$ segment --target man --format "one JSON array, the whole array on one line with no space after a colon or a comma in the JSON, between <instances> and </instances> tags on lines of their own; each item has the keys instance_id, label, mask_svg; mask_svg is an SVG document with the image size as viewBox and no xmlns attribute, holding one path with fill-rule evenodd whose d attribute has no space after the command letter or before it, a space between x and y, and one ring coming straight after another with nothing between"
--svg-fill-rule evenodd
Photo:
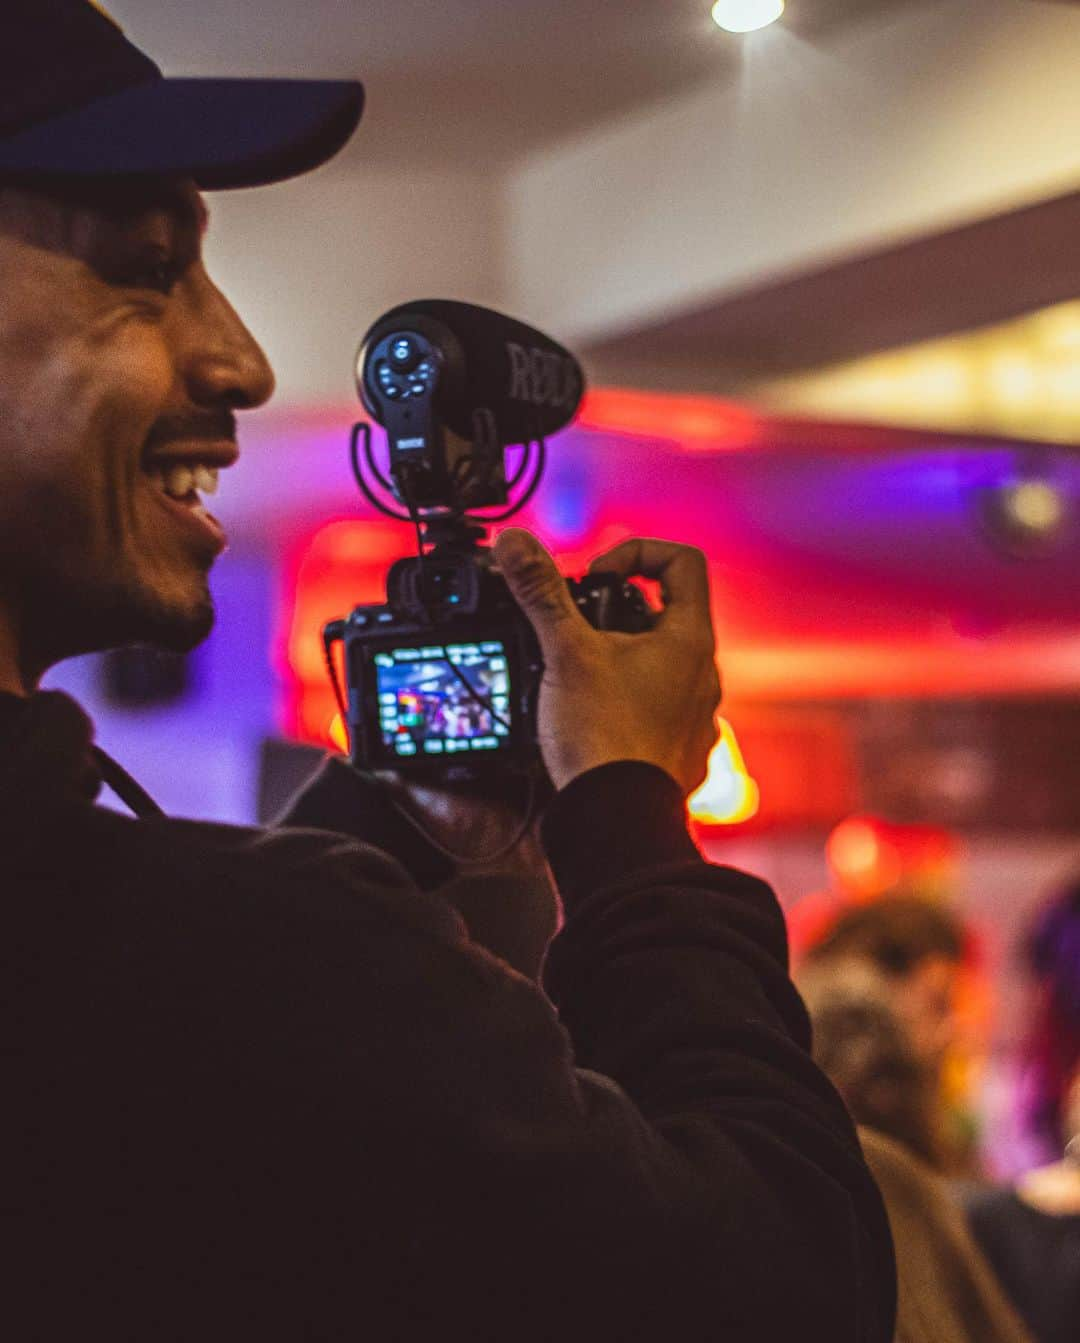
<instances>
[{"instance_id":1,"label":"man","mask_svg":"<svg viewBox=\"0 0 1080 1343\"><path fill-rule=\"evenodd\" d=\"M957 1003L964 950L962 929L956 919L938 903L899 892L846 910L807 953L798 979L814 1020L815 1056L838 1087L858 1121L875 1127L904 1143L933 1166L958 1173L972 1162L970 1122L946 1094L946 1063L959 1031Z\"/></svg>"},{"instance_id":2,"label":"man","mask_svg":"<svg viewBox=\"0 0 1080 1343\"><path fill-rule=\"evenodd\" d=\"M606 567L661 579L666 612L646 636L601 635L580 619L548 554L518 530L499 538L497 557L543 645L540 745L557 794L544 819L544 845L565 906L565 924L546 957L546 990L473 941L416 847L386 832L394 856L325 829L255 831L161 818L134 820L99 808L89 724L70 699L37 691L40 674L60 657L133 639L187 648L207 633L212 613L206 577L223 540L199 493L235 455L232 412L264 402L273 382L263 354L202 268L200 186L255 185L305 170L337 149L360 116L359 86L165 81L104 16L80 0L6 0L0 133L0 728L0 834L4 847L4 1206L8 1224L5 1335L30 1338L249 1339L840 1339L882 1343L890 1337L895 1287L888 1229L845 1111L809 1058L806 1017L787 976L784 923L770 891L754 879L703 863L686 831L684 797L703 776L718 694L704 562L697 552L655 541L630 542L602 560ZM356 776L339 764L307 796L307 816L367 833Z\"/></svg>"},{"instance_id":3,"label":"man","mask_svg":"<svg viewBox=\"0 0 1080 1343\"><path fill-rule=\"evenodd\" d=\"M866 964L883 977L892 1009L903 1026L918 1062L935 1078L956 1035L958 979L963 956L963 933L956 919L940 905L919 897L895 894L846 910L806 956L807 965L817 967L847 963Z\"/></svg>"}]
</instances>

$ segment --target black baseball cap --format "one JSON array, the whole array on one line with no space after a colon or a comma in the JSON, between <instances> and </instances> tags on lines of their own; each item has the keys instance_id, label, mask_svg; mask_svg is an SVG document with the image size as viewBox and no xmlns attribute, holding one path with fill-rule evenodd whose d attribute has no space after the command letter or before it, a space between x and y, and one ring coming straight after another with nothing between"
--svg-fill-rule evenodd
<instances>
[{"instance_id":1,"label":"black baseball cap","mask_svg":"<svg viewBox=\"0 0 1080 1343\"><path fill-rule=\"evenodd\" d=\"M168 78L92 0L0 0L0 176L24 180L186 176L205 189L262 185L300 174L326 161L341 148L358 125L363 106L363 87L358 81Z\"/></svg>"}]
</instances>

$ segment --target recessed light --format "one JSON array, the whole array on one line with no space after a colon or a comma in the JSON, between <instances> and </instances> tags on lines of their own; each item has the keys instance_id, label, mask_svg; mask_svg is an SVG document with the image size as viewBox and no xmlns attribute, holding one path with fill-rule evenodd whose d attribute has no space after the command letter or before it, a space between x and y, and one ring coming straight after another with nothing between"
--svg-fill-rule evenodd
<instances>
[{"instance_id":1,"label":"recessed light","mask_svg":"<svg viewBox=\"0 0 1080 1343\"><path fill-rule=\"evenodd\" d=\"M785 8L785 0L716 0L711 11L714 22L724 30L735 33L745 33L766 27L781 17Z\"/></svg>"}]
</instances>

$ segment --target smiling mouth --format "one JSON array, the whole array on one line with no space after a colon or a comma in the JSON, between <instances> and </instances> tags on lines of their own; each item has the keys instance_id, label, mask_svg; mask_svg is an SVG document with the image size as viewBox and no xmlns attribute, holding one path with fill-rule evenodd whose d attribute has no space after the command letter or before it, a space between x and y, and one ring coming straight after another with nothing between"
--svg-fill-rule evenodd
<instances>
[{"instance_id":1,"label":"smiling mouth","mask_svg":"<svg viewBox=\"0 0 1080 1343\"><path fill-rule=\"evenodd\" d=\"M152 460L144 465L143 472L162 501L174 516L186 517L205 534L207 539L212 539L217 550L224 549L225 533L217 519L207 509L202 497L215 494L218 487L219 466L210 461L193 457L182 460Z\"/></svg>"}]
</instances>

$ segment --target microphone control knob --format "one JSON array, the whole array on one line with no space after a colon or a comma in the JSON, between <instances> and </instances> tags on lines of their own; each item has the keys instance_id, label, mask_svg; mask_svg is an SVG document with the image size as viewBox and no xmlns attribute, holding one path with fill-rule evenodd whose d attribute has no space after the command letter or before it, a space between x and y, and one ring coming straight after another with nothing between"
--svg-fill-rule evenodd
<instances>
[{"instance_id":1,"label":"microphone control knob","mask_svg":"<svg viewBox=\"0 0 1080 1343\"><path fill-rule=\"evenodd\" d=\"M420 361L421 353L414 338L407 334L397 334L390 337L388 347L388 356L391 367L396 371L402 373L410 372Z\"/></svg>"}]
</instances>

